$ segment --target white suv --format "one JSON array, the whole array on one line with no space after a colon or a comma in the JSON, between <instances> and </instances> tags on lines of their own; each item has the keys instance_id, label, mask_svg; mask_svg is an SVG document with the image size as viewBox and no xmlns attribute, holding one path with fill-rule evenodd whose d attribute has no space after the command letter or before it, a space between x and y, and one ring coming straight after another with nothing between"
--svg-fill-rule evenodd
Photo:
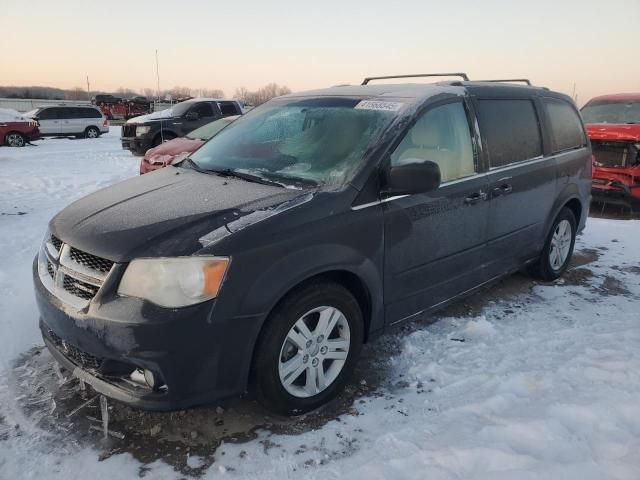
<instances>
[{"instance_id":1,"label":"white suv","mask_svg":"<svg viewBox=\"0 0 640 480\"><path fill-rule=\"evenodd\" d=\"M109 124L107 119L100 110L100 109L92 105L62 105L58 106L53 106L41 107L26 113L25 116L38 120L40 132L42 136L73 136L89 138L97 138L100 134L109 132Z\"/></svg>"}]
</instances>

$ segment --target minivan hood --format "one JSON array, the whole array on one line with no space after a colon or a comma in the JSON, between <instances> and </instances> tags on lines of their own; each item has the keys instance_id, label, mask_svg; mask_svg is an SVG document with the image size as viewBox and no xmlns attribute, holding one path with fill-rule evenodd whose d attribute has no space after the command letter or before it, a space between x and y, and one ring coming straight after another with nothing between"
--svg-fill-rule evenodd
<instances>
[{"instance_id":1,"label":"minivan hood","mask_svg":"<svg viewBox=\"0 0 640 480\"><path fill-rule=\"evenodd\" d=\"M620 141L640 141L640 124L617 124L599 123L597 124L587 124L586 126L588 134L591 140Z\"/></svg>"},{"instance_id":2,"label":"minivan hood","mask_svg":"<svg viewBox=\"0 0 640 480\"><path fill-rule=\"evenodd\" d=\"M167 167L156 172L132 178L91 194L71 204L54 217L50 223L50 231L63 241L78 249L118 262L125 262L137 257L190 255L204 246L200 239L215 231L233 232L227 224L243 225L243 228L269 216L260 212L272 212L282 205L307 194L308 192L248 182L244 180L202 173L187 169L172 167Z\"/></svg>"}]
</instances>

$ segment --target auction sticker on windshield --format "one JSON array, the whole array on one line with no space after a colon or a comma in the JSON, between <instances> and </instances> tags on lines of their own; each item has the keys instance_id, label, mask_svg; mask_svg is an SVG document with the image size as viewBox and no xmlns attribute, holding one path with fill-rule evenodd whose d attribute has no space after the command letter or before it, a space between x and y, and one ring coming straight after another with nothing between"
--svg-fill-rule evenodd
<instances>
[{"instance_id":1,"label":"auction sticker on windshield","mask_svg":"<svg viewBox=\"0 0 640 480\"><path fill-rule=\"evenodd\" d=\"M393 111L397 111L401 109L404 104L400 102L378 101L366 100L362 100L353 108L358 109L372 110Z\"/></svg>"}]
</instances>

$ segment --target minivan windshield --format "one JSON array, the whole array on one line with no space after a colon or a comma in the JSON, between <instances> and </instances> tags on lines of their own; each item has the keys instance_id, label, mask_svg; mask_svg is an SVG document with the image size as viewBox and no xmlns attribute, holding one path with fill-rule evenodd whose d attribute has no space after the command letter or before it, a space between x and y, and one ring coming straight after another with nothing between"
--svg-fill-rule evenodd
<instances>
[{"instance_id":1,"label":"minivan windshield","mask_svg":"<svg viewBox=\"0 0 640 480\"><path fill-rule=\"evenodd\" d=\"M341 97L316 97L312 98L286 98L274 100L254 109L228 126L206 143L189 158L201 169L222 172L238 172L247 173L278 182L287 186L300 186L300 184L339 185L346 183L361 165L367 148L396 115L401 104L390 102L369 102L358 99ZM385 109L385 104L393 106Z\"/></svg>"},{"instance_id":2,"label":"minivan windshield","mask_svg":"<svg viewBox=\"0 0 640 480\"><path fill-rule=\"evenodd\" d=\"M640 123L640 101L610 101L608 102L600 102L586 105L581 111L583 117L584 123L600 123L623 124L636 124Z\"/></svg>"}]
</instances>

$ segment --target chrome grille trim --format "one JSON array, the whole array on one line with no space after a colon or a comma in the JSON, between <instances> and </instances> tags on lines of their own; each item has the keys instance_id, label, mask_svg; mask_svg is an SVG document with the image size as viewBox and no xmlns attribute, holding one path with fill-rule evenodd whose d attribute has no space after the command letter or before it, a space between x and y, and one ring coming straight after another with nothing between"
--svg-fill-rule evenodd
<instances>
[{"instance_id":1,"label":"chrome grille trim","mask_svg":"<svg viewBox=\"0 0 640 480\"><path fill-rule=\"evenodd\" d=\"M63 302L79 310L86 308L97 293L113 269L114 262L76 249L65 243L60 242L60 249L56 251L54 237L50 236L46 238L38 257L38 271L40 280L47 290Z\"/></svg>"}]
</instances>

